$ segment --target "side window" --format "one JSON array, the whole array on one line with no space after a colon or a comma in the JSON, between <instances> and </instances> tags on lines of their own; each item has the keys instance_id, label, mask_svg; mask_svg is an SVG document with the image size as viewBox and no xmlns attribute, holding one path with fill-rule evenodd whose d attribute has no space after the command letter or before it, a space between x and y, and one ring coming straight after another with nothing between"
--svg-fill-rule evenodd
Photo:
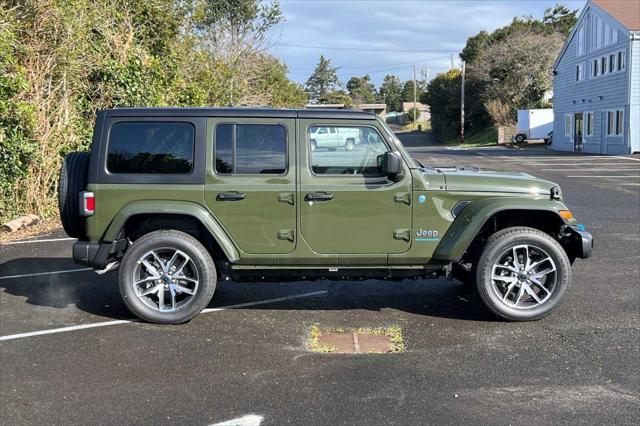
<instances>
[{"instance_id":1,"label":"side window","mask_svg":"<svg viewBox=\"0 0 640 426\"><path fill-rule=\"evenodd\" d=\"M287 151L287 139L286 130L283 125L257 124L221 124L216 127L215 138L215 167L218 174L248 175L261 174L270 174L278 175L286 173Z\"/></svg>"},{"instance_id":2,"label":"side window","mask_svg":"<svg viewBox=\"0 0 640 426\"><path fill-rule=\"evenodd\" d=\"M118 122L111 127L109 138L107 156L107 170L111 173L159 174L189 174L193 168L195 129L192 124L180 122Z\"/></svg>"},{"instance_id":3,"label":"side window","mask_svg":"<svg viewBox=\"0 0 640 426\"><path fill-rule=\"evenodd\" d=\"M378 131L371 127L359 126L329 127L335 130L336 137L328 141L314 139L314 135L321 132L320 130L330 128L323 126L311 126L308 130L308 145L310 153L311 168L314 174L321 175L345 175L382 176L379 164L381 155L388 151L387 147Z\"/></svg>"}]
</instances>

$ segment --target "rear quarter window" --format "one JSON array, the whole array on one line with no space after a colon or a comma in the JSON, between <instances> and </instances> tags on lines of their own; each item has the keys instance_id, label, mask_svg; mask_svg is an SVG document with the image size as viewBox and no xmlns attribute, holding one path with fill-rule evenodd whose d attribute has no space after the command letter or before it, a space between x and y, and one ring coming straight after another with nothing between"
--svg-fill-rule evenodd
<instances>
[{"instance_id":1,"label":"rear quarter window","mask_svg":"<svg viewBox=\"0 0 640 426\"><path fill-rule=\"evenodd\" d=\"M193 169L195 130L193 124L180 122L120 122L113 125L110 130L107 154L107 170L111 173L144 174L189 174Z\"/></svg>"}]
</instances>

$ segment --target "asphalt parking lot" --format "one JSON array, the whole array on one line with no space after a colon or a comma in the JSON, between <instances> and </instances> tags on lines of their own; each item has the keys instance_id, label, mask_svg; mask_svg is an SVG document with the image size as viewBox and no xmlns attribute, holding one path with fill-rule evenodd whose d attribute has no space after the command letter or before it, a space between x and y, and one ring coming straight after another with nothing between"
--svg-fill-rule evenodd
<instances>
[{"instance_id":1,"label":"asphalt parking lot","mask_svg":"<svg viewBox=\"0 0 640 426\"><path fill-rule=\"evenodd\" d=\"M100 276L70 262L72 241L60 233L0 246L0 424L213 424L240 418L247 424L384 424L465 423L469 424L592 423L638 424L640 415L640 157L593 156L552 152L542 149L410 147L412 154L426 165L469 165L489 169L524 171L560 183L568 206L596 239L594 258L574 263L574 281L561 308L551 316L533 323L508 323L494 319L471 290L456 281L434 280L269 283L220 283L209 310L182 326L160 326L133 322L118 295L115 272ZM308 331L315 323L328 327L358 327L401 326L405 337L405 353L344 355L310 353L307 349Z\"/></svg>"}]
</instances>

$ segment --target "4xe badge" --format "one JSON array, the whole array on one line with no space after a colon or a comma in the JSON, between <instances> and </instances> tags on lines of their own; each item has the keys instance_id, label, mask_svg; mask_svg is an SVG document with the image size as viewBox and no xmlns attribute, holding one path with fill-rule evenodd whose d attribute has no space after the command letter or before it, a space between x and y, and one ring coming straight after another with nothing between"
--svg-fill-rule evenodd
<instances>
[{"instance_id":1,"label":"4xe badge","mask_svg":"<svg viewBox=\"0 0 640 426\"><path fill-rule=\"evenodd\" d=\"M438 241L438 231L436 230L426 230L420 229L420 230L416 232L416 241Z\"/></svg>"}]
</instances>

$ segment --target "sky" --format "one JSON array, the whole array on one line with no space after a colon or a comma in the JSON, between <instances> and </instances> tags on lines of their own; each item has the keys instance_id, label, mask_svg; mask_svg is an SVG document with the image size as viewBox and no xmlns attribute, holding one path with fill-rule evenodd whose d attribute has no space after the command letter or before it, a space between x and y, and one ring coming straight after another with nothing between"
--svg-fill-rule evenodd
<instances>
[{"instance_id":1,"label":"sky","mask_svg":"<svg viewBox=\"0 0 640 426\"><path fill-rule=\"evenodd\" d=\"M458 55L466 43L466 39L482 30L490 31L509 24L515 16L531 16L541 19L545 9L554 6L559 0L486 1L476 0L459 1L347 0L279 0L285 21L271 30L271 52L289 66L289 78L304 84L313 71L321 54L330 59L333 67L339 67L338 75L343 85L353 76L370 75L377 88L386 74L395 74L402 80L412 79L414 62L416 66L417 78L432 79L435 75L451 68L451 55L454 54L454 65L459 67L460 61ZM559 2L573 9L582 9L586 0L565 0Z\"/></svg>"}]
</instances>

